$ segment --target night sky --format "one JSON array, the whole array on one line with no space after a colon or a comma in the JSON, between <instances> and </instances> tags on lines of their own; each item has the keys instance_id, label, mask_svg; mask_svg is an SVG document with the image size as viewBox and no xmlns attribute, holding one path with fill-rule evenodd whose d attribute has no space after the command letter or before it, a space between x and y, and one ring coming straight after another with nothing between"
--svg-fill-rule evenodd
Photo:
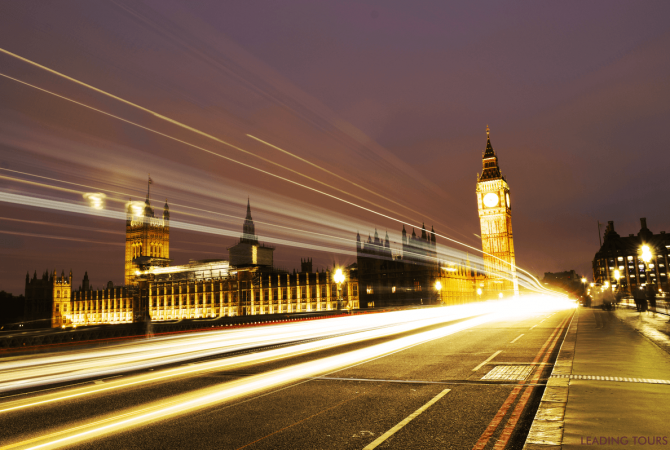
<instances>
[{"instance_id":1,"label":"night sky","mask_svg":"<svg viewBox=\"0 0 670 450\"><path fill-rule=\"evenodd\" d=\"M22 294L26 272L73 269L76 287L87 270L94 286L123 282L124 221L114 218L41 207L49 200L72 205L89 205L81 193L106 193L105 211L123 213L127 199L144 200L150 172L152 204L160 211L167 197L174 221L189 225L171 229L171 256L176 265L192 259L223 258L240 235L248 197L260 239L275 246L275 265L287 269L299 268L300 257L313 257L315 267L354 262L355 235L388 231L392 242L399 242L403 222L431 227L443 235L481 249L475 187L489 124L492 143L511 190L517 264L535 274L573 269L591 275L591 260L598 247L597 222L613 221L619 234L637 233L642 216L654 233L670 228L667 128L670 121L670 2L550 2L338 1L80 1L0 3L0 47L214 137L218 142L5 54L0 54L0 200L11 194L36 199L33 207L0 201L0 290ZM34 88L38 87L117 117L113 117ZM437 243L476 253L439 237Z\"/></svg>"}]
</instances>

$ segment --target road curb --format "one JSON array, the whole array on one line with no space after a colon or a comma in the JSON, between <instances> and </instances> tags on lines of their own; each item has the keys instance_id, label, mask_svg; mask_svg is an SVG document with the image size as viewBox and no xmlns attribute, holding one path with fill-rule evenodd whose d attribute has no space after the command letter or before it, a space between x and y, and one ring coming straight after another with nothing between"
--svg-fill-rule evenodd
<instances>
[{"instance_id":1,"label":"road curb","mask_svg":"<svg viewBox=\"0 0 670 450\"><path fill-rule=\"evenodd\" d=\"M564 425L564 419L568 396L569 377L572 373L573 362L575 349L579 312L577 308L572 319L565 337L560 349L553 368L525 443L522 450L536 450L547 449L556 450L562 448ZM561 377L552 377L559 374Z\"/></svg>"}]
</instances>

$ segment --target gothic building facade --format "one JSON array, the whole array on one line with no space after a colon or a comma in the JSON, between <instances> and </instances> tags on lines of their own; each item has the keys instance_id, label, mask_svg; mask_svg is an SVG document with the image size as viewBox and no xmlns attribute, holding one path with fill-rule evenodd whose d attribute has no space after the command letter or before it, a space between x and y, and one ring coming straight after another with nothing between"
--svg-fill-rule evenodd
<instances>
[{"instance_id":1,"label":"gothic building facade","mask_svg":"<svg viewBox=\"0 0 670 450\"><path fill-rule=\"evenodd\" d=\"M157 219L148 196L141 208L130 202L127 210L126 233L125 286L114 286L111 281L104 289L92 289L86 272L79 289L73 289L72 273L60 276L47 274L41 279L26 277L26 296L31 300L26 303L26 318L50 319L51 327L57 327L205 318L245 315L295 313L359 308L358 273L355 265L343 268L346 280L338 285L333 279L331 270L313 271L311 259L301 260L301 271L290 273L273 267L273 248L260 243L256 234L249 201L241 237L238 243L229 249L229 259L192 261L185 265L171 266L169 256L169 208L166 201L161 219Z\"/></svg>"},{"instance_id":2,"label":"gothic building facade","mask_svg":"<svg viewBox=\"0 0 670 450\"><path fill-rule=\"evenodd\" d=\"M477 291L485 276L471 268L468 261L442 261L438 259L436 237L433 227L429 233L423 224L420 237L413 229L409 238L404 225L402 231L402 246L400 251L391 249L388 232L382 241L375 229L374 239L370 235L366 241L361 241L360 234L357 234L357 260L361 307L365 308L407 305L434 305L443 304L450 305L471 302L481 298Z\"/></svg>"},{"instance_id":3,"label":"gothic building facade","mask_svg":"<svg viewBox=\"0 0 670 450\"><path fill-rule=\"evenodd\" d=\"M605 231L603 243L594 257L593 264L594 282L602 284L608 283L617 289L630 295L634 289L650 286L657 291L670 292L670 286L668 282L668 266L670 262L670 236L663 231L655 235L647 226L646 218L640 218L640 229L637 234L630 234L624 237L620 236L615 230L613 221L609 221ZM642 249L646 245L649 250L650 262L644 262Z\"/></svg>"},{"instance_id":4,"label":"gothic building facade","mask_svg":"<svg viewBox=\"0 0 670 450\"><path fill-rule=\"evenodd\" d=\"M144 203L129 201L127 206L126 215L125 271L124 285L131 285L139 267L138 262L148 263L150 261L152 265L165 266L169 264L169 237L170 231L169 227L170 213L167 198L163 210L162 215L157 217L150 202L150 192L151 178L150 180L146 199Z\"/></svg>"}]
</instances>

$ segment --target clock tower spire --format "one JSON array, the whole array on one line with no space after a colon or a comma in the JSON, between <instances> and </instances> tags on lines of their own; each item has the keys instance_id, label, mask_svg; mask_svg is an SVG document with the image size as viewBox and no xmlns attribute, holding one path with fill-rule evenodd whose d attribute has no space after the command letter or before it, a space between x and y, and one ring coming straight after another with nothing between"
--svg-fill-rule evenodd
<instances>
[{"instance_id":1,"label":"clock tower spire","mask_svg":"<svg viewBox=\"0 0 670 450\"><path fill-rule=\"evenodd\" d=\"M487 291L497 297L502 293L503 297L518 296L518 283L516 270L511 218L510 189L508 184L501 172L498 163L498 158L491 144L489 127L487 125L487 145L482 157L483 170L477 181L476 191L481 230L482 248L484 255L484 262L487 278Z\"/></svg>"}]
</instances>

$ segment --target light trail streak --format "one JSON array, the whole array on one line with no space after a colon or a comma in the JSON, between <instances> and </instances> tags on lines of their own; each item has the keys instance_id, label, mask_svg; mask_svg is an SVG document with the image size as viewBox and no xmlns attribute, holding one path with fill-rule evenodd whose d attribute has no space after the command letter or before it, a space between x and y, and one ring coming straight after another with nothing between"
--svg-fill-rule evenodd
<instances>
[{"instance_id":1,"label":"light trail streak","mask_svg":"<svg viewBox=\"0 0 670 450\"><path fill-rule=\"evenodd\" d=\"M321 320L317 323L307 322L234 331L213 331L204 336L173 337L100 351L23 359L19 361L0 362L0 392L16 389L70 381L87 377L99 377L126 371L142 369L256 347L316 338L341 333L357 333L355 337L347 336L335 338L329 342L347 342L369 336L375 337L407 331L448 320L456 320L498 309L500 307L482 304L477 306L465 305L454 308L443 308L440 314L430 310L418 310ZM305 344L302 348L324 345L317 343ZM279 349L273 352L277 354L293 350Z\"/></svg>"},{"instance_id":2,"label":"light trail streak","mask_svg":"<svg viewBox=\"0 0 670 450\"><path fill-rule=\"evenodd\" d=\"M505 308L498 309L501 304L497 302L487 314L454 324L396 339L364 348L287 367L233 381L221 383L207 388L161 400L139 408L131 408L119 414L24 441L17 442L1 448L55 448L105 436L160 420L179 416L239 398L280 387L293 382L312 378L325 373L332 373L337 370L411 348L418 345L448 336L473 327L495 320L505 320L515 317L525 316L532 313L517 308L523 306L518 302L508 301ZM549 309L561 308L565 305L555 303L542 305ZM537 302L526 305L536 305L533 314L538 312ZM445 321L444 317L434 319Z\"/></svg>"},{"instance_id":3,"label":"light trail streak","mask_svg":"<svg viewBox=\"0 0 670 450\"><path fill-rule=\"evenodd\" d=\"M296 181L242 162L158 131L85 104L4 74L0 73L1 76L81 106L167 138L172 140L254 170L326 196L362 210L411 227L420 228L416 225L360 205ZM97 92L152 115L158 118L252 156L279 167L354 198L370 204L366 199L355 195L277 163L236 146L205 132L194 128L129 101L32 61L1 48L1 52ZM511 263L472 246L441 234L434 233L438 236L449 241L488 256L510 266L509 272L512 268ZM529 272L517 266L513 267L522 272L536 284L535 289L547 292L554 292L547 289ZM405 217L399 213L388 208L383 209ZM348 253L353 255L353 251Z\"/></svg>"},{"instance_id":4,"label":"light trail streak","mask_svg":"<svg viewBox=\"0 0 670 450\"><path fill-rule=\"evenodd\" d=\"M418 215L423 215L420 212L376 192L350 180L324 168L304 158L298 156L290 152L275 145L250 134L247 134L247 136L270 147L312 166L327 174L334 176L363 190L387 201L393 203ZM426 216L428 219L432 219L430 217ZM403 215L403 217L408 218L407 216Z\"/></svg>"},{"instance_id":5,"label":"light trail streak","mask_svg":"<svg viewBox=\"0 0 670 450\"><path fill-rule=\"evenodd\" d=\"M366 203L373 203L366 199L329 184L249 151L202 131L141 106L117 96L34 62L0 48L0 52L14 57L76 83L154 116L162 120L234 149L309 180ZM158 131L85 104L4 74L0 73L4 77L41 91L122 121L205 152L265 173L307 188L307 186L297 182L257 168L196 145L187 142ZM398 215L406 216L388 208L384 209ZM318 192L323 192L310 188Z\"/></svg>"},{"instance_id":6,"label":"light trail streak","mask_svg":"<svg viewBox=\"0 0 670 450\"><path fill-rule=\"evenodd\" d=\"M350 238L344 238L319 232L266 222L256 219L254 223L294 232L327 238L334 241L339 241L342 243L352 244L356 241ZM208 219L208 217L174 209L174 206L190 209L210 214L238 220L245 220L243 216L232 215L171 202L172 213L177 212L181 214L202 219ZM125 198L130 196L130 194L77 183L67 181L4 168L0 168L0 170L5 170L21 174L45 179L61 183L74 185L94 190L99 190L119 194ZM36 182L13 177L9 177L0 175L0 178L45 188L84 195L85 191L74 190ZM109 200L123 204L127 204L127 200L111 198L110 196Z\"/></svg>"},{"instance_id":7,"label":"light trail streak","mask_svg":"<svg viewBox=\"0 0 670 450\"><path fill-rule=\"evenodd\" d=\"M146 343L124 345L94 352L61 354L26 360L0 366L9 382L0 383L0 391L10 390L69 381L81 378L92 378L128 371L132 371L261 346L321 337L326 339L291 346L174 368L112 381L103 385L80 387L0 404L0 414L66 400L148 383L152 383L219 370L277 360L357 342L391 336L446 322L484 316L498 319L510 315L519 316L538 314L538 306L556 308L566 307L560 302L531 303L514 301L479 304L392 313L327 320L325 324L301 323L228 332L215 332L206 336L174 337ZM142 359L153 357L149 365Z\"/></svg>"}]
</instances>

